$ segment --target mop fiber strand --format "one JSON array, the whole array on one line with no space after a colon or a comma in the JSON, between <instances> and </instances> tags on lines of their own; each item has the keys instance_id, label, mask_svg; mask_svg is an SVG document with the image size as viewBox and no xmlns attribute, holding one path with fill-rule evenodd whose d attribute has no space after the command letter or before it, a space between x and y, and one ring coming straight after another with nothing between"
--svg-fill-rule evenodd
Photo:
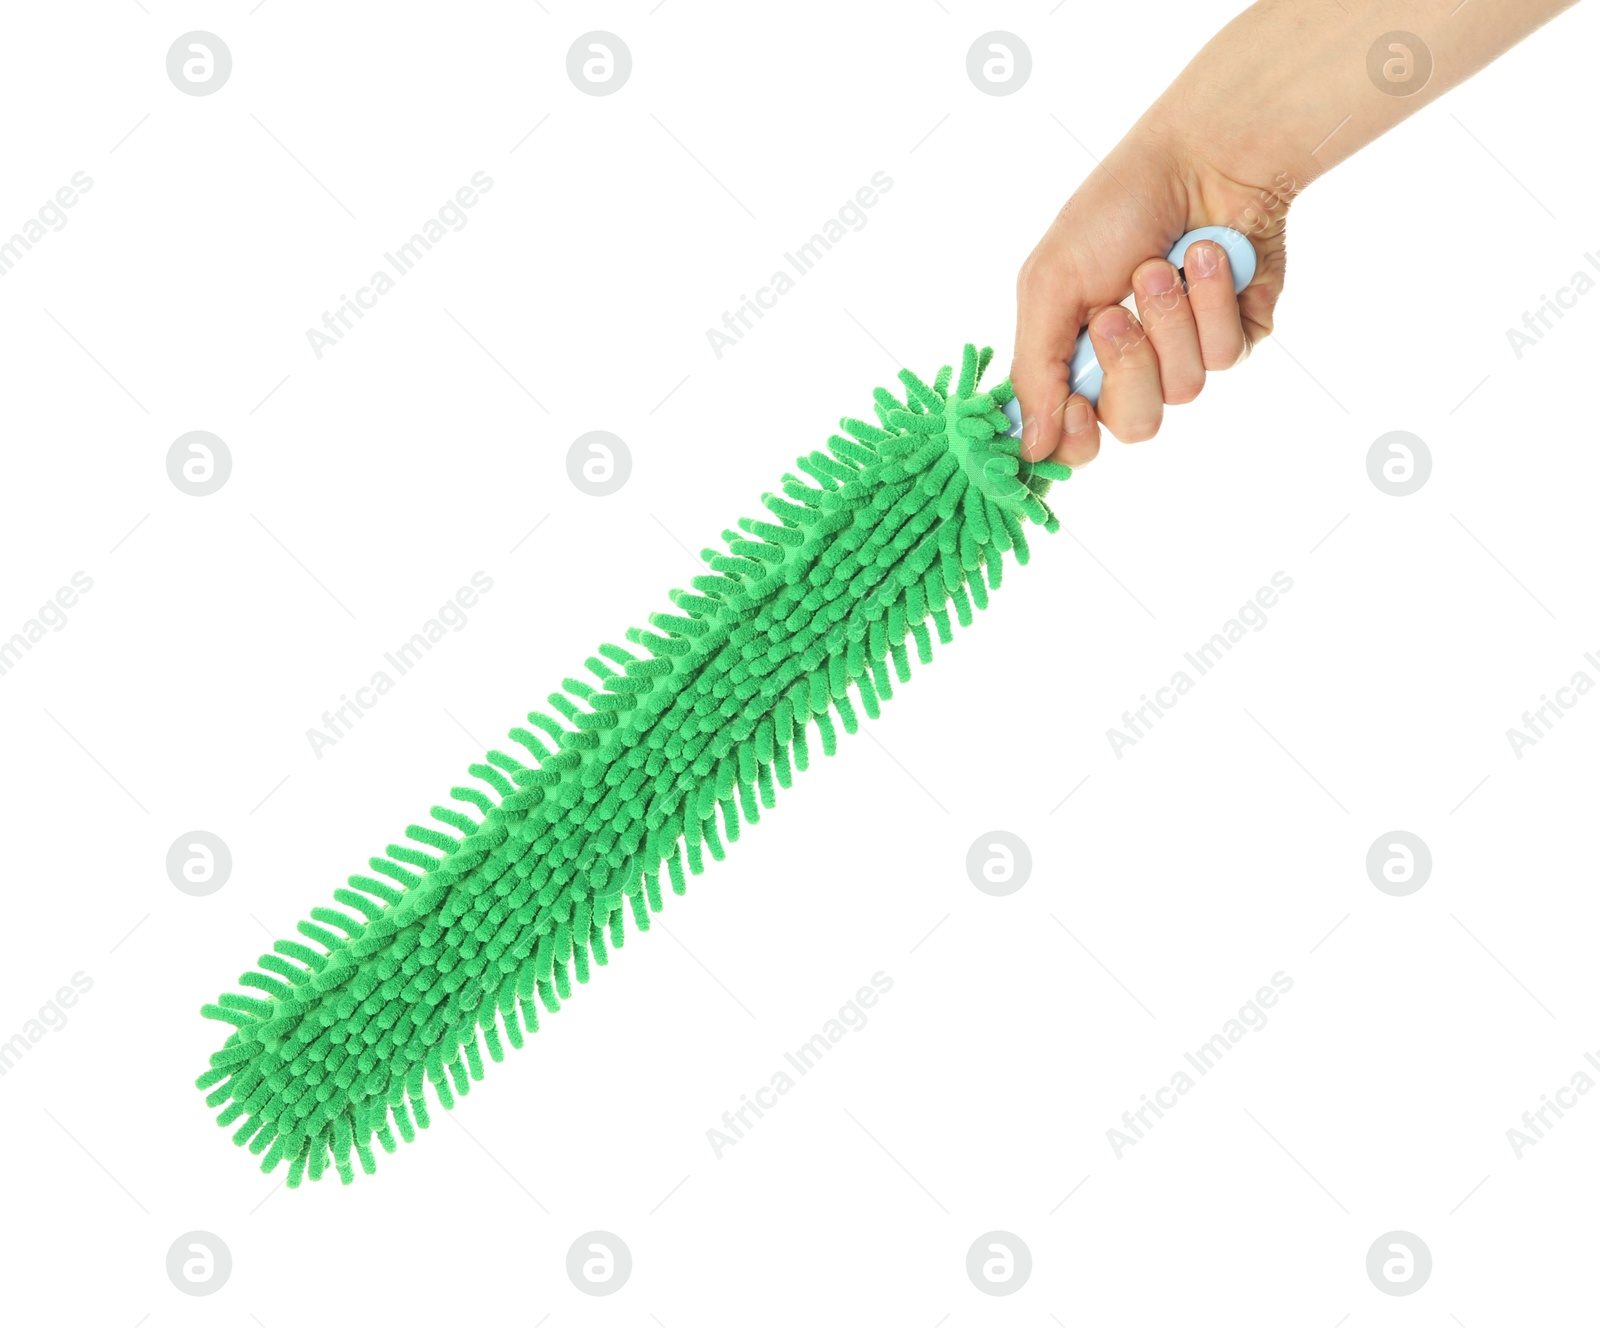
<instances>
[{"instance_id":1,"label":"mop fiber strand","mask_svg":"<svg viewBox=\"0 0 1600 1328\"><path fill-rule=\"evenodd\" d=\"M978 390L992 351L966 346L958 375L945 366L930 385L902 369L904 399L876 390L877 426L852 418L762 501L768 513L723 533L727 551L705 550L709 571L670 596L675 609L625 633L632 650L606 644L584 663L592 681L572 677L508 737L518 754L492 749L425 825L415 824L306 920L202 1015L234 1026L196 1085L268 1172L287 1159L291 1188L334 1167L344 1182L375 1169L374 1142L388 1153L430 1124L425 1082L446 1110L484 1074L484 1052L497 1063L563 1001L624 943L626 913L645 932L668 883L674 895L760 816L807 763L814 743L831 756L840 726L850 734L910 677L910 651L930 663L934 636L946 644L1000 584L1004 554L1028 561L1023 522L1059 528L1043 498L1065 466L1023 462L1000 407L1013 396L1009 383Z\"/></svg>"}]
</instances>

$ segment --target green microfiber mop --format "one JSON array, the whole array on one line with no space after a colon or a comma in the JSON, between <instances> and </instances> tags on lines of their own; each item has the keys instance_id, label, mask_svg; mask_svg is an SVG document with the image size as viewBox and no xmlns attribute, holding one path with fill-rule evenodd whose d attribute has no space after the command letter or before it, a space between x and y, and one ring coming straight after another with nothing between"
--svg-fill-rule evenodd
<instances>
[{"instance_id":1,"label":"green microfiber mop","mask_svg":"<svg viewBox=\"0 0 1600 1328\"><path fill-rule=\"evenodd\" d=\"M929 384L903 369L904 401L881 388L874 393L878 426L847 417L826 445L796 462L811 482L785 473L779 494L761 496L771 520L742 519L723 535L728 551L705 550L710 572L670 596L678 612L650 614L650 629L625 633L636 651L606 644L584 663L594 682L567 677L548 703L560 718L535 711L508 735L534 762L493 749L449 795L468 809L432 807L439 828L415 824L349 884L297 925L303 940L279 940L232 991L201 1012L235 1027L198 1082L219 1120L271 1170L287 1158L289 1186L323 1176L331 1159L343 1182L375 1169L373 1138L388 1152L429 1124L425 1079L446 1110L483 1075L482 1045L496 1062L538 1027L538 1005L552 1014L624 938L624 900L640 932L662 906L661 874L681 896L686 880L740 835L808 763L810 724L826 755L859 724L852 688L870 719L910 675L908 638L922 664L932 661L932 635L952 641L951 614L965 627L1000 583L1004 554L1028 561L1023 521L1059 528L1043 498L1066 466L1023 462L1006 412L1011 386L977 387L993 352L966 345L952 391L949 365Z\"/></svg>"},{"instance_id":2,"label":"green microfiber mop","mask_svg":"<svg viewBox=\"0 0 1600 1328\"><path fill-rule=\"evenodd\" d=\"M484 1074L479 1038L495 1062L538 1026L538 1004L552 1014L624 938L624 896L640 932L662 906L661 867L677 895L709 856L720 861L745 820L753 824L809 760L808 723L830 756L838 743L833 714L850 734L859 727L851 687L870 719L910 675L908 636L923 664L932 661L931 621L941 643L952 641L950 610L964 627L1000 585L1004 554L1028 561L1023 521L1060 528L1043 499L1066 466L1020 459L1020 413L1009 383L978 390L993 352L966 346L953 393L949 365L929 384L903 369L904 402L882 388L874 392L878 427L854 418L796 465L813 483L785 474L782 494L761 497L774 521L745 518L723 536L729 552L704 551L711 572L670 596L680 613L657 613L625 635L643 654L606 644L584 663L598 684L567 677L548 703L566 722L536 711L508 734L537 764L493 749L449 795L478 814L436 805L430 815L444 830L416 824L333 896L344 908L318 907L297 928L308 943L280 940L239 983L257 994L225 993L201 1013L235 1027L197 1082L224 1128L245 1117L232 1138L263 1157L263 1172L289 1159L289 1187L323 1176L331 1159L345 1184L353 1180L352 1150L368 1174L376 1169L371 1139L393 1153L396 1132L409 1143L429 1122L425 1080L446 1110ZM1180 237L1167 256L1180 270L1192 241L1211 240L1226 248L1236 291L1251 282L1257 257L1244 234L1206 226ZM1072 389L1095 402L1102 374L1087 333L1081 334L1068 368Z\"/></svg>"}]
</instances>

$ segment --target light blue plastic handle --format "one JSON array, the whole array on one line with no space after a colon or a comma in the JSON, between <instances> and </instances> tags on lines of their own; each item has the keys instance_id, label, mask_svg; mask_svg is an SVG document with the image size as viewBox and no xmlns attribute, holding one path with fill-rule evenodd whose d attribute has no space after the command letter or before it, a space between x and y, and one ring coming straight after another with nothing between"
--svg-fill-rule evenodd
<instances>
[{"instance_id":1,"label":"light blue plastic handle","mask_svg":"<svg viewBox=\"0 0 1600 1328\"><path fill-rule=\"evenodd\" d=\"M1221 245L1228 257L1236 293L1242 291L1254 277L1257 265L1257 254L1245 235L1229 227L1209 226L1190 231L1178 240L1167 255L1168 261L1179 268L1181 277L1184 257L1189 247L1197 241L1209 240ZM1069 383L1072 392L1082 395L1092 404L1097 404L1103 381L1103 373L1088 333L1085 329L1077 339L1069 365ZM1022 422L1019 402L1014 398L1002 408L1013 425L1008 436L1021 437Z\"/></svg>"}]
</instances>

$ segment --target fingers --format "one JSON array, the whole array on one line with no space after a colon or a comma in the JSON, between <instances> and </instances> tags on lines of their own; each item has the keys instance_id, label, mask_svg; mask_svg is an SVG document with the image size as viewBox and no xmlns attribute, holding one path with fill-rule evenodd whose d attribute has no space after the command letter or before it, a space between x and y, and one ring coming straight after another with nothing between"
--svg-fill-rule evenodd
<instances>
[{"instance_id":1,"label":"fingers","mask_svg":"<svg viewBox=\"0 0 1600 1328\"><path fill-rule=\"evenodd\" d=\"M1135 271L1133 282L1139 316L1158 359L1163 402L1167 404L1182 404L1195 400L1204 385L1206 372L1194 316L1176 268L1166 260L1150 260Z\"/></svg>"},{"instance_id":2,"label":"fingers","mask_svg":"<svg viewBox=\"0 0 1600 1328\"><path fill-rule=\"evenodd\" d=\"M1186 250L1182 276L1166 259L1148 259L1131 274L1138 316L1119 305L1101 309L1089 322L1089 331L1104 378L1097 411L1070 390L1067 369L1085 309L1068 288L1075 287L1058 266L1037 253L1026 263L1018 281L1018 333L1011 377L1023 413L1022 456L1030 461L1048 457L1077 468L1099 454L1101 424L1124 443L1151 439L1162 425L1165 404L1185 404L1200 395L1208 372L1231 368L1246 355L1249 342L1225 249L1212 241L1199 241Z\"/></svg>"},{"instance_id":3,"label":"fingers","mask_svg":"<svg viewBox=\"0 0 1600 1328\"><path fill-rule=\"evenodd\" d=\"M1095 459L1100 449L1100 423L1093 408L1083 396L1074 393L1068 400L1063 413L1061 437L1051 459L1077 469Z\"/></svg>"},{"instance_id":4,"label":"fingers","mask_svg":"<svg viewBox=\"0 0 1600 1328\"><path fill-rule=\"evenodd\" d=\"M1245 354L1246 342L1228 258L1221 246L1211 241L1200 241L1190 246L1185 255L1184 272L1188 287L1188 299L1196 329L1204 368L1209 372L1233 367Z\"/></svg>"},{"instance_id":5,"label":"fingers","mask_svg":"<svg viewBox=\"0 0 1600 1328\"><path fill-rule=\"evenodd\" d=\"M1100 421L1122 442L1140 442L1155 436L1164 415L1160 364L1150 339L1136 318L1119 304L1099 312L1089 323L1089 331L1104 378L1098 405Z\"/></svg>"},{"instance_id":6,"label":"fingers","mask_svg":"<svg viewBox=\"0 0 1600 1328\"><path fill-rule=\"evenodd\" d=\"M1176 269L1164 260L1150 260L1134 271L1133 282L1139 319L1120 307L1103 310L1090 322L1090 333L1104 376L1098 416L1113 435L1127 443L1152 438L1162 423L1164 405L1190 402L1201 393L1207 372L1231 368L1246 354L1247 343L1226 251L1210 240L1191 245L1184 257L1188 295Z\"/></svg>"}]
</instances>

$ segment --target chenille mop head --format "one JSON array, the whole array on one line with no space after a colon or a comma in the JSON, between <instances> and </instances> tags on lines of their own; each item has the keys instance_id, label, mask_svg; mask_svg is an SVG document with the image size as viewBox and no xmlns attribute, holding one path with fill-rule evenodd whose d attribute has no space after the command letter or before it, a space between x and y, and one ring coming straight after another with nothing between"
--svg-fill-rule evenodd
<instances>
[{"instance_id":1,"label":"chenille mop head","mask_svg":"<svg viewBox=\"0 0 1600 1328\"><path fill-rule=\"evenodd\" d=\"M742 518L673 605L624 637L634 649L604 644L584 664L593 681L571 677L508 736L521 754L492 749L440 806L356 875L297 926L303 940L279 940L238 983L201 1013L235 1028L196 1083L268 1173L287 1159L289 1187L323 1177L331 1160L343 1183L375 1170L373 1139L388 1153L430 1123L425 1081L446 1110L484 1074L483 1049L497 1063L530 1033L624 943L626 915L642 933L663 904L663 876L674 894L741 835L808 764L813 736L824 754L879 710L911 676L910 651L923 663L1000 588L1005 556L1027 563L1026 524L1058 529L1045 495L1067 467L1022 461L1011 385L979 388L992 351L965 346L958 373L946 365L930 383L902 369L903 398L875 391L876 424L847 417L824 449L808 453L762 502L770 519ZM1193 238L1226 238L1240 288L1254 271L1253 253L1237 233L1208 228L1178 242L1176 264ZM1073 384L1083 389L1099 368L1074 362Z\"/></svg>"}]
</instances>

